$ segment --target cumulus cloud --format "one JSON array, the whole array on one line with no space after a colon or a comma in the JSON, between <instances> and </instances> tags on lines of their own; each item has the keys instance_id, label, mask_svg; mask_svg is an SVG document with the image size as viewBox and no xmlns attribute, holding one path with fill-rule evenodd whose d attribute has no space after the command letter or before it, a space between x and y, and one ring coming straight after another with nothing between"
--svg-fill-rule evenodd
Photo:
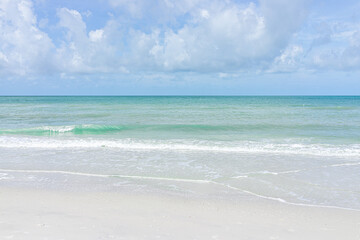
<instances>
[{"instance_id":1,"label":"cumulus cloud","mask_svg":"<svg viewBox=\"0 0 360 240\"><path fill-rule=\"evenodd\" d=\"M47 34L38 29L36 17L33 12L33 6L31 1L27 0L1 0L0 5L0 74L13 74L24 75L30 73L43 73L51 70L52 68L51 64L53 56L53 52L52 51L54 47L51 40Z\"/></svg>"},{"instance_id":2,"label":"cumulus cloud","mask_svg":"<svg viewBox=\"0 0 360 240\"><path fill-rule=\"evenodd\" d=\"M257 4L253 3L241 4L234 1L206 0L183 0L177 1L159 0L155 1L137 0L109 0L109 4L122 14L113 14L104 26L96 29L89 29L81 13L77 10L64 7L57 9L58 22L57 27L62 34L56 41L39 29L31 0L1 0L0 5L0 26L2 30L0 37L0 72L13 74L42 73L46 71L65 74L80 73L121 73L146 71L161 72L186 71L195 72L219 72L269 69L275 63L279 65L294 64L295 55L300 52L293 48L288 48L289 42L301 26L307 14L305 0L262 0Z\"/></svg>"},{"instance_id":3,"label":"cumulus cloud","mask_svg":"<svg viewBox=\"0 0 360 240\"><path fill-rule=\"evenodd\" d=\"M60 20L58 25L66 30L66 39L63 43L61 47L57 51L57 59L61 69L68 69L68 71L80 72L85 71L89 71L91 70L87 65L86 61L90 60L86 56L88 52L89 48L89 42L87 34L86 25L83 21L81 14L75 10L70 10L66 8L60 8L57 13Z\"/></svg>"},{"instance_id":4,"label":"cumulus cloud","mask_svg":"<svg viewBox=\"0 0 360 240\"><path fill-rule=\"evenodd\" d=\"M291 72L295 71L303 66L302 62L304 57L304 51L302 47L303 46L295 45L290 45L284 51L283 50L281 55L275 58L274 61L268 71L271 72Z\"/></svg>"},{"instance_id":5,"label":"cumulus cloud","mask_svg":"<svg viewBox=\"0 0 360 240\"><path fill-rule=\"evenodd\" d=\"M60 8L57 13L59 18L59 26L64 29L66 38L62 42L61 46L57 48L56 58L58 70L62 72L77 73L117 72L122 72L124 68L118 64L119 60L116 57L117 48L109 43L109 35L113 30L111 26L112 24L110 21L103 29L99 29L88 31L82 16L78 11L65 8Z\"/></svg>"},{"instance_id":6,"label":"cumulus cloud","mask_svg":"<svg viewBox=\"0 0 360 240\"><path fill-rule=\"evenodd\" d=\"M197 5L187 8L192 18L181 27L176 30L170 29L156 29L147 34L138 30L133 32L130 41L133 47L131 54L127 57L137 59L144 58L146 63L150 63L159 70L170 71L212 71L241 70L251 68L259 68L266 67L287 45L291 37L300 26L306 15L304 1L292 1L273 0L260 2L259 7L253 3L245 5L240 5L233 2L213 1L207 7L203 7L200 0ZM284 23L284 19L292 20Z\"/></svg>"},{"instance_id":7,"label":"cumulus cloud","mask_svg":"<svg viewBox=\"0 0 360 240\"><path fill-rule=\"evenodd\" d=\"M102 29L97 29L99 30L90 31L89 34L90 41L94 42L98 42L102 40L103 38L104 30Z\"/></svg>"}]
</instances>

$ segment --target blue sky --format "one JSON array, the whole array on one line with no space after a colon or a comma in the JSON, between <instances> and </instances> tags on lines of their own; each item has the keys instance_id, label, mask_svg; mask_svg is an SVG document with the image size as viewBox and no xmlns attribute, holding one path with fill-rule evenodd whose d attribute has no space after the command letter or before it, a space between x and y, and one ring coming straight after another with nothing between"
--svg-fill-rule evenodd
<instances>
[{"instance_id":1,"label":"blue sky","mask_svg":"<svg viewBox=\"0 0 360 240\"><path fill-rule=\"evenodd\" d=\"M62 0L0 0L0 95L194 95L346 95L360 95L360 1L263 0L259 1L229 0L92 0L84 1Z\"/></svg>"}]
</instances>

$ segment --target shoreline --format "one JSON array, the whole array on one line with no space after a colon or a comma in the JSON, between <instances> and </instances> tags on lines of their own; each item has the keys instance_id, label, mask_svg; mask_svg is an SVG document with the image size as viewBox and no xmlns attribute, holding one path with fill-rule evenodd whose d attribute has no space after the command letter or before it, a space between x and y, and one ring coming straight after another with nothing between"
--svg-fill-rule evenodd
<instances>
[{"instance_id":1,"label":"shoreline","mask_svg":"<svg viewBox=\"0 0 360 240\"><path fill-rule=\"evenodd\" d=\"M296 206L263 199L240 198L236 202L217 199L197 199L189 197L167 196L160 194L148 194L117 192L75 192L9 187L0 187L0 239L7 239L346 239L360 239L360 211L318 207Z\"/></svg>"},{"instance_id":2,"label":"shoreline","mask_svg":"<svg viewBox=\"0 0 360 240\"><path fill-rule=\"evenodd\" d=\"M162 177L154 177L142 176L130 175L108 174L101 174L80 172L76 172L60 170L34 170L26 169L28 170L20 169L0 169L0 173L2 172L6 173L35 174L46 174L67 175L79 177L85 176L86 177L90 177L108 179L115 178L135 180L145 180L156 181L173 182L186 183L198 185L200 184L213 185L209 186L203 187L203 189L213 189L215 192L217 187L233 190L239 194L237 197L233 197L231 201L236 201L239 197L251 199L252 198L261 200L270 201L292 206L309 207L309 208L316 207L314 208L336 209L360 212L360 209L352 208L330 205L321 205L302 203L291 202L280 198L262 195L246 190L222 183L211 180L193 179L170 178ZM158 193L158 194L171 197L176 195L164 192L166 193ZM118 193L120 190L112 190L110 188L107 192ZM88 190L91 192L98 192L102 190L95 190L90 187ZM125 192L128 194L132 194L132 191L124 191L124 189L119 192ZM63 192L67 192L67 188L63 189L56 189ZM214 197L212 200L220 200L224 198ZM157 194L152 191L147 193L148 195ZM41 189L47 191L42 186ZM197 197L191 196L196 200ZM13 187L18 188L18 186L10 186ZM50 191L54 191L54 189L50 189ZM74 189L76 191L82 189ZM3 188L0 184L0 189ZM203 197L198 197L200 199Z\"/></svg>"}]
</instances>

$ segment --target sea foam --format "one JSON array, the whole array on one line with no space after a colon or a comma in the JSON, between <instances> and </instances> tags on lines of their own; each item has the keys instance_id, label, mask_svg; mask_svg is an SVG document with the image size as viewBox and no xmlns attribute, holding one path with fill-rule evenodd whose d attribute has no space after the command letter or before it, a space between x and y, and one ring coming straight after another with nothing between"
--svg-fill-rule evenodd
<instances>
[{"instance_id":1,"label":"sea foam","mask_svg":"<svg viewBox=\"0 0 360 240\"><path fill-rule=\"evenodd\" d=\"M247 141L235 142L229 144L219 141L180 140L150 140L128 139L91 139L85 138L61 139L42 137L22 137L0 136L0 147L7 148L40 148L49 149L72 148L105 148L114 149L137 150L179 151L200 151L246 153L262 153L285 154L294 154L342 157L360 157L360 144L341 145L321 144L301 144L291 143L283 144L276 143Z\"/></svg>"}]
</instances>

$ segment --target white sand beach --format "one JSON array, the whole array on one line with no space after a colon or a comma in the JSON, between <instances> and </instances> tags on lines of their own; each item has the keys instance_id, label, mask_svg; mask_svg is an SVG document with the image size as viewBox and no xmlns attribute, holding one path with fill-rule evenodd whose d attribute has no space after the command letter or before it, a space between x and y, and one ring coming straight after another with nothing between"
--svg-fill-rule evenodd
<instances>
[{"instance_id":1,"label":"white sand beach","mask_svg":"<svg viewBox=\"0 0 360 240\"><path fill-rule=\"evenodd\" d=\"M294 206L269 200L246 198L231 202L222 200L198 199L150 194L145 195L116 192L70 192L46 190L35 190L20 188L9 188L1 187L0 192L0 239L137 239L284 239L288 240L297 239L355 240L360 239L360 211L319 207Z\"/></svg>"},{"instance_id":2,"label":"white sand beach","mask_svg":"<svg viewBox=\"0 0 360 240\"><path fill-rule=\"evenodd\" d=\"M360 130L360 97L295 97L14 97L10 98L0 97L1 124L0 129L0 240L74 240L141 239L186 240L190 239L249 240L360 240Z\"/></svg>"},{"instance_id":3,"label":"white sand beach","mask_svg":"<svg viewBox=\"0 0 360 240\"><path fill-rule=\"evenodd\" d=\"M0 240L360 240L360 1L255 0L0 0Z\"/></svg>"}]
</instances>

